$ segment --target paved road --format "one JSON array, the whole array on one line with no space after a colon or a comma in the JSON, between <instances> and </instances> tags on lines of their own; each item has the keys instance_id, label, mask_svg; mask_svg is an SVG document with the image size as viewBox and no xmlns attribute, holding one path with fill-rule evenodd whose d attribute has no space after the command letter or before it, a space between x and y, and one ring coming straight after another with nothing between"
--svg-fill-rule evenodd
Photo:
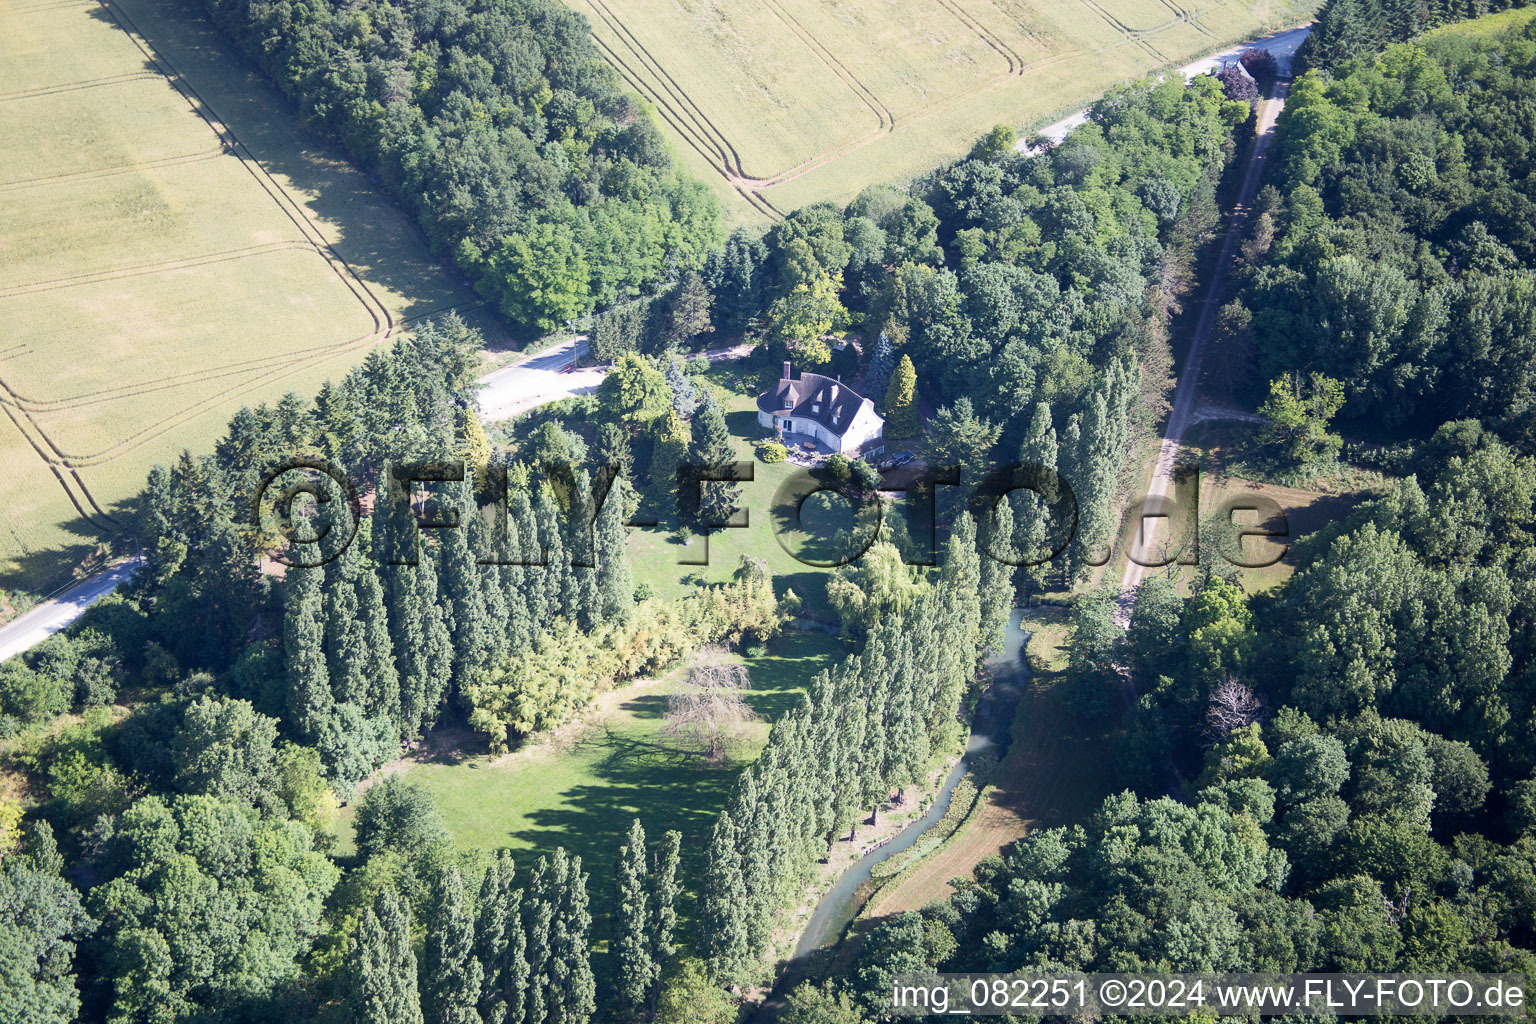
<instances>
[{"instance_id":1,"label":"paved road","mask_svg":"<svg viewBox=\"0 0 1536 1024\"><path fill-rule=\"evenodd\" d=\"M1166 497L1171 492L1174 469L1184 433L1193 424L1198 386L1206 345L1244 227L1267 160L1268 150L1274 138L1275 122L1283 108L1290 82L1282 79L1275 88L1275 96L1262 102L1258 113L1257 134L1218 259L1183 367L1179 371L1177 386L1147 493L1147 505L1155 510L1157 499ZM1145 574L1145 567L1128 559L1120 589L1116 616L1121 625L1128 628L1135 590ZM1156 560L1151 554L1158 551L1157 537L1164 520L1159 517L1143 518L1138 542L1132 545L1131 554L1147 562Z\"/></svg>"},{"instance_id":2,"label":"paved road","mask_svg":"<svg viewBox=\"0 0 1536 1024\"><path fill-rule=\"evenodd\" d=\"M606 375L606 367L590 367L560 372L588 352L585 336L578 336L565 343L509 365L481 379L480 403L483 419L490 422L507 419L558 399L593 392ZM744 358L751 352L753 344L742 344L709 350L703 353L711 362Z\"/></svg>"},{"instance_id":3,"label":"paved road","mask_svg":"<svg viewBox=\"0 0 1536 1024\"><path fill-rule=\"evenodd\" d=\"M65 628L94 603L134 576L140 567L140 559L136 556L117 563L106 570L74 586L55 597L44 602L0 629L0 662L25 651Z\"/></svg>"},{"instance_id":4,"label":"paved road","mask_svg":"<svg viewBox=\"0 0 1536 1024\"><path fill-rule=\"evenodd\" d=\"M1186 79L1218 70L1222 65L1236 60L1244 50L1251 48L1266 50L1275 56L1280 76L1291 75L1291 63L1296 51L1310 32L1312 27L1308 25L1219 51L1179 69ZM1035 133L1053 145L1062 141L1073 130L1087 121L1088 110L1084 109ZM1016 145L1016 149L1027 153L1033 151L1022 138Z\"/></svg>"},{"instance_id":5,"label":"paved road","mask_svg":"<svg viewBox=\"0 0 1536 1024\"><path fill-rule=\"evenodd\" d=\"M588 351L585 335L579 335L559 345L525 358L481 378L479 400L483 419L490 422L506 419L555 400L594 391L605 375L603 368L585 368L563 372Z\"/></svg>"}]
</instances>

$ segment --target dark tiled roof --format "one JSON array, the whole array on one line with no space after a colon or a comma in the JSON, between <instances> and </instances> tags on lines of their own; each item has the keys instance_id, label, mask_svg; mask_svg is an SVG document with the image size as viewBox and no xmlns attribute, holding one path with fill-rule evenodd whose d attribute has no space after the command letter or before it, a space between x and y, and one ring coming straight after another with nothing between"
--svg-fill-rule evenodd
<instances>
[{"instance_id":1,"label":"dark tiled roof","mask_svg":"<svg viewBox=\"0 0 1536 1024\"><path fill-rule=\"evenodd\" d=\"M801 372L798 379L780 379L773 387L758 398L757 405L761 411L779 416L792 416L798 419L812 419L839 436L844 434L862 406L868 405L872 408L874 404L837 380L815 373ZM786 409L786 397L790 405Z\"/></svg>"}]
</instances>

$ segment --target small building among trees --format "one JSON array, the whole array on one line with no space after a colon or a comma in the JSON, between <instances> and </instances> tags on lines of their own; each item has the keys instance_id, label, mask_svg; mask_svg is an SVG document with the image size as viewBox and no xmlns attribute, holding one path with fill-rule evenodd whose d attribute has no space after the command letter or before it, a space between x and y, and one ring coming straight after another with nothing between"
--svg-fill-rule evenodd
<instances>
[{"instance_id":1,"label":"small building among trees","mask_svg":"<svg viewBox=\"0 0 1536 1024\"><path fill-rule=\"evenodd\" d=\"M873 403L836 378L803 371L795 378L790 361L784 361L782 378L772 388L757 398L758 422L764 427L784 434L808 436L834 452L848 454L871 454L882 446L884 422Z\"/></svg>"}]
</instances>

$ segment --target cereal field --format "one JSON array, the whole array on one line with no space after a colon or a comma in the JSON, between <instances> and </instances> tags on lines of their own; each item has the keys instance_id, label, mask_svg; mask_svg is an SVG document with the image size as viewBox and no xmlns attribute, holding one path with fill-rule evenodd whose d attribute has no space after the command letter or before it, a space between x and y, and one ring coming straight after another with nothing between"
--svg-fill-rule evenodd
<instances>
[{"instance_id":1,"label":"cereal field","mask_svg":"<svg viewBox=\"0 0 1536 1024\"><path fill-rule=\"evenodd\" d=\"M1264 31L1305 22L1316 5L1308 0L763 0L753 5L724 0L567 0L590 19L597 45L631 86L652 102L688 166L717 185L734 222L763 222L812 201L849 199L870 182L903 180L963 154L978 136L1000 121L1026 131L1082 107L1114 83L1181 64Z\"/></svg>"},{"instance_id":2,"label":"cereal field","mask_svg":"<svg viewBox=\"0 0 1536 1024\"><path fill-rule=\"evenodd\" d=\"M123 531L122 502L141 486L148 468L188 448L208 451L238 407L310 389L349 366L389 334L434 311L475 306L473 293L433 259L411 222L294 121L283 101L235 57L193 4L178 0L0 0L0 406L0 471L7 493L6 529L0 532L0 586L48 591L98 542Z\"/></svg>"}]
</instances>

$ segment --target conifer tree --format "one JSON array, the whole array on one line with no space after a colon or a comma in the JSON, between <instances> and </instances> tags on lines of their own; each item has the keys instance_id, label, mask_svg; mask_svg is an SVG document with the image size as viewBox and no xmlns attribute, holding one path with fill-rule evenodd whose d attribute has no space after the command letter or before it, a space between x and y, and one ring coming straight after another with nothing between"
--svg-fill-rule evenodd
<instances>
[{"instance_id":1,"label":"conifer tree","mask_svg":"<svg viewBox=\"0 0 1536 1024\"><path fill-rule=\"evenodd\" d=\"M553 627L555 618L562 618L575 623L577 616L578 589L575 581L570 549L562 529L562 518L552 488L545 485L540 487L534 498L534 511L539 535L548 563L545 569L545 585L549 587L548 610L550 617L544 628L548 630Z\"/></svg>"},{"instance_id":2,"label":"conifer tree","mask_svg":"<svg viewBox=\"0 0 1536 1024\"><path fill-rule=\"evenodd\" d=\"M323 574L320 569L291 567L285 578L285 608L283 620L283 638L288 680L286 704L287 723L301 738L313 740L331 714L334 706L325 656L322 601L320 583Z\"/></svg>"},{"instance_id":3,"label":"conifer tree","mask_svg":"<svg viewBox=\"0 0 1536 1024\"><path fill-rule=\"evenodd\" d=\"M697 389L684 370L681 359L671 358L667 362L663 375L671 394L672 411L678 416L685 419L693 415L698 405Z\"/></svg>"},{"instance_id":4,"label":"conifer tree","mask_svg":"<svg viewBox=\"0 0 1536 1024\"><path fill-rule=\"evenodd\" d=\"M978 641L979 655L982 659L999 654L1004 650L1015 593L1013 561L1017 560L1012 541L1016 531L1011 507L1007 499L997 503L988 523L986 542L979 544L980 586L980 607Z\"/></svg>"},{"instance_id":5,"label":"conifer tree","mask_svg":"<svg viewBox=\"0 0 1536 1024\"><path fill-rule=\"evenodd\" d=\"M615 478L595 523L594 534L597 587L597 616L600 623L627 623L633 611L634 583L625 549L627 536L625 509L630 491L629 483L621 476Z\"/></svg>"},{"instance_id":6,"label":"conifer tree","mask_svg":"<svg viewBox=\"0 0 1536 1024\"><path fill-rule=\"evenodd\" d=\"M557 848L554 860L556 868L554 876L559 880L553 891L559 903L551 930L551 957L559 966L548 1007L550 1024L585 1024L594 1013L596 1000L595 980L590 963L591 914L586 875L581 872L581 857L568 857L563 848Z\"/></svg>"},{"instance_id":7,"label":"conifer tree","mask_svg":"<svg viewBox=\"0 0 1536 1024\"><path fill-rule=\"evenodd\" d=\"M747 904L736 826L728 812L723 811L717 820L710 844L702 897L702 937L710 973L715 980L724 983L734 982L748 965Z\"/></svg>"},{"instance_id":8,"label":"conifer tree","mask_svg":"<svg viewBox=\"0 0 1536 1024\"><path fill-rule=\"evenodd\" d=\"M678 470L687 462L690 437L687 424L673 412L656 420L653 453L649 473L649 497L656 513L664 522L679 513Z\"/></svg>"},{"instance_id":9,"label":"conifer tree","mask_svg":"<svg viewBox=\"0 0 1536 1024\"><path fill-rule=\"evenodd\" d=\"M910 357L904 353L891 376L885 397L885 436L892 439L901 439L913 436L918 428L916 416L916 372Z\"/></svg>"},{"instance_id":10,"label":"conifer tree","mask_svg":"<svg viewBox=\"0 0 1536 1024\"><path fill-rule=\"evenodd\" d=\"M480 570L470 549L469 522L478 515L473 493L467 481L447 485L450 501L458 511L459 524L456 528L442 530L442 591L449 611L452 632L451 667L453 686L458 693L488 666L491 644L488 618L480 577Z\"/></svg>"},{"instance_id":11,"label":"conifer tree","mask_svg":"<svg viewBox=\"0 0 1536 1024\"><path fill-rule=\"evenodd\" d=\"M713 330L710 320L711 293L697 271L689 270L684 273L668 299L662 334L662 341L669 346L682 346L697 337Z\"/></svg>"},{"instance_id":12,"label":"conifer tree","mask_svg":"<svg viewBox=\"0 0 1536 1024\"><path fill-rule=\"evenodd\" d=\"M517 616L514 608L511 629L514 649L528 649L534 635L547 629L552 623L550 575L552 566L546 565L547 553L534 515L532 500L525 485L525 480L515 477L509 484L509 538L512 542L512 558L518 573L520 586L513 592L522 595L525 614Z\"/></svg>"},{"instance_id":13,"label":"conifer tree","mask_svg":"<svg viewBox=\"0 0 1536 1024\"><path fill-rule=\"evenodd\" d=\"M435 883L428 932L424 951L422 997L425 1024L481 1024L477 1007L482 983L482 967L474 955L474 924L472 912L466 900L462 877L455 866L440 867Z\"/></svg>"},{"instance_id":14,"label":"conifer tree","mask_svg":"<svg viewBox=\"0 0 1536 1024\"><path fill-rule=\"evenodd\" d=\"M529 975L522 915L522 891L514 888L514 865L510 852L503 850L488 870L482 883L476 918L475 955L481 965L483 977L480 1004L481 1016L484 1024L525 1024L525 1001Z\"/></svg>"},{"instance_id":15,"label":"conifer tree","mask_svg":"<svg viewBox=\"0 0 1536 1024\"><path fill-rule=\"evenodd\" d=\"M621 476L632 479L634 471L633 456L630 446L628 432L617 423L608 422L602 424L599 428L593 454L597 466L616 466Z\"/></svg>"},{"instance_id":16,"label":"conifer tree","mask_svg":"<svg viewBox=\"0 0 1536 1024\"><path fill-rule=\"evenodd\" d=\"M692 442L690 453L691 467L707 470L712 476L720 476L733 463L734 455L722 408L712 394L708 394L703 404L691 423ZM733 482L713 481L689 485L695 489L687 497L697 503L696 520L699 524L727 522L737 509L740 497L739 485Z\"/></svg>"},{"instance_id":17,"label":"conifer tree","mask_svg":"<svg viewBox=\"0 0 1536 1024\"><path fill-rule=\"evenodd\" d=\"M892 374L896 365L893 345L885 331L881 331L875 344L869 365L867 376L872 386L871 392L868 396L878 407L882 407L890 385Z\"/></svg>"},{"instance_id":18,"label":"conifer tree","mask_svg":"<svg viewBox=\"0 0 1536 1024\"><path fill-rule=\"evenodd\" d=\"M541 858L536 866L522 904L528 977L526 989L525 1018L528 1024L546 1021L549 1016L551 958L551 945L556 905L550 898L549 883L550 866L547 858Z\"/></svg>"},{"instance_id":19,"label":"conifer tree","mask_svg":"<svg viewBox=\"0 0 1536 1024\"><path fill-rule=\"evenodd\" d=\"M417 984L417 961L411 946L408 908L403 906L392 889L386 886L379 891L371 907L365 910L349 955L347 974L353 986L349 1019L353 1024L424 1024Z\"/></svg>"},{"instance_id":20,"label":"conifer tree","mask_svg":"<svg viewBox=\"0 0 1536 1024\"><path fill-rule=\"evenodd\" d=\"M652 1005L659 986L661 973L675 953L676 905L679 889L677 878L682 836L677 830L668 830L655 853L655 863L647 880L651 908L649 937L651 958L654 969L651 997Z\"/></svg>"},{"instance_id":21,"label":"conifer tree","mask_svg":"<svg viewBox=\"0 0 1536 1024\"><path fill-rule=\"evenodd\" d=\"M504 663L509 652L509 593L505 590L501 566L495 563L506 559L492 549L492 530L485 517L476 510L467 520L467 533L470 552L475 562L485 620L484 635L486 646L485 666L494 668Z\"/></svg>"},{"instance_id":22,"label":"conifer tree","mask_svg":"<svg viewBox=\"0 0 1536 1024\"><path fill-rule=\"evenodd\" d=\"M322 600L325 616L325 650L331 691L337 702L349 702L364 706L368 700L367 655L367 623L363 616L356 587L357 577L371 568L363 562L363 549L356 539L323 567ZM349 514L344 502L330 501L323 514L329 531L343 537L349 526L344 520Z\"/></svg>"},{"instance_id":23,"label":"conifer tree","mask_svg":"<svg viewBox=\"0 0 1536 1024\"><path fill-rule=\"evenodd\" d=\"M572 566L572 580L575 588L576 620L583 629L591 630L597 622L598 586L596 568L596 537L595 504L591 475L584 469L577 472L570 516Z\"/></svg>"},{"instance_id":24,"label":"conifer tree","mask_svg":"<svg viewBox=\"0 0 1536 1024\"><path fill-rule=\"evenodd\" d=\"M652 925L650 899L647 884L645 835L638 817L633 822L619 855L616 871L616 892L612 946L616 978L615 997L622 1019L636 1019L645 1009L657 972L650 941Z\"/></svg>"},{"instance_id":25,"label":"conifer tree","mask_svg":"<svg viewBox=\"0 0 1536 1024\"><path fill-rule=\"evenodd\" d=\"M421 646L415 650L402 651L409 667L400 673L416 677L409 691L418 703L405 710L407 732L412 735L431 728L435 722L452 675L453 654L449 620L439 602L439 585L434 553L425 549L417 566L397 566L396 571L404 574L407 606L404 614L417 620L416 632L421 638Z\"/></svg>"}]
</instances>

